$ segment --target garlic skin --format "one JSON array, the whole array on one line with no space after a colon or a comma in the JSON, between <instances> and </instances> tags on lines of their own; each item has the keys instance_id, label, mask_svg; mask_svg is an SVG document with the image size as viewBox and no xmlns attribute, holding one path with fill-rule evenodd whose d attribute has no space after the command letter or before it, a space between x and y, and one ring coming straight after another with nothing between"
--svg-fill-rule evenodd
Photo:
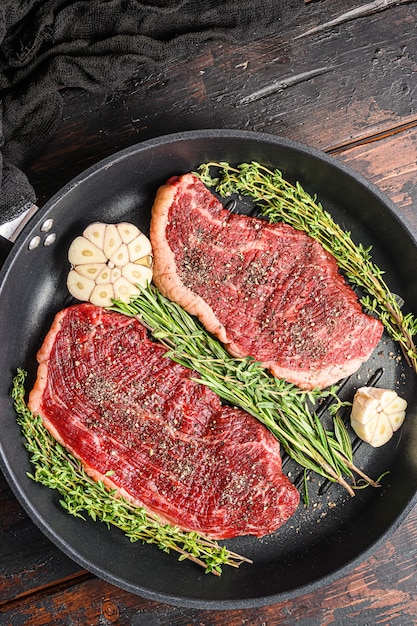
<instances>
[{"instance_id":1,"label":"garlic skin","mask_svg":"<svg viewBox=\"0 0 417 626\"><path fill-rule=\"evenodd\" d=\"M152 248L149 240L135 225L125 222L114 224L95 222L86 227L82 235L75 238L71 244L67 254L71 267L67 279L67 286L70 293L80 301L88 301L95 305L104 307L111 306L113 298L129 303L130 296L141 293L136 285L146 286L152 279Z\"/></svg>"},{"instance_id":2,"label":"garlic skin","mask_svg":"<svg viewBox=\"0 0 417 626\"><path fill-rule=\"evenodd\" d=\"M404 421L407 407L407 401L399 397L397 393L393 390L370 387L361 387L356 392L353 401L351 415L351 425L357 436L374 447L380 447L389 441L393 435L400 427Z\"/></svg>"}]
</instances>

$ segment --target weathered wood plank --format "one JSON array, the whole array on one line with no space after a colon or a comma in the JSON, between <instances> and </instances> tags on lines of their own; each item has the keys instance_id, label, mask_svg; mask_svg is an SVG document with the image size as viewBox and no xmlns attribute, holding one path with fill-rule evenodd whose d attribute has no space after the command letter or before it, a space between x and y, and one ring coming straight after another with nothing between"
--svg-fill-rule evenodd
<instances>
[{"instance_id":1,"label":"weathered wood plank","mask_svg":"<svg viewBox=\"0 0 417 626\"><path fill-rule=\"evenodd\" d=\"M25 516L22 510L6 481L2 473L0 471L0 508L1 512L0 519L0 536L14 525L19 523Z\"/></svg>"},{"instance_id":2,"label":"weathered wood plank","mask_svg":"<svg viewBox=\"0 0 417 626\"><path fill-rule=\"evenodd\" d=\"M4 603L15 599L41 587L46 587L69 577L83 575L84 570L61 552L30 520L16 499L2 474L0 472L0 605Z\"/></svg>"},{"instance_id":3,"label":"weathered wood plank","mask_svg":"<svg viewBox=\"0 0 417 626\"><path fill-rule=\"evenodd\" d=\"M0 605L41 588L46 588L68 578L85 574L84 570L65 555L29 520L20 507L18 507L19 514L21 521L14 521L10 528L0 533ZM1 518L6 519L2 514Z\"/></svg>"},{"instance_id":4,"label":"weathered wood plank","mask_svg":"<svg viewBox=\"0 0 417 626\"><path fill-rule=\"evenodd\" d=\"M344 15L357 6L358 2L343 3L343 10L337 0L328 0L322 3L311 3L303 20L287 27L284 32L244 46L215 42L203 46L188 60L167 63L151 76L131 79L125 88L106 96L70 90L64 93L64 116L62 124L40 157L31 166L29 174L42 203L74 176L98 160L120 149L146 139L167 133L192 129L217 127L255 130L295 139L324 150L329 150L417 120L417 105L415 75L417 56L415 44L417 3L389 3L383 11L369 6L366 14L343 20L334 27L308 32Z\"/></svg>"},{"instance_id":5,"label":"weathered wood plank","mask_svg":"<svg viewBox=\"0 0 417 626\"><path fill-rule=\"evenodd\" d=\"M417 187L416 183L417 165L417 127L413 127L400 133L385 137L376 142L366 143L346 149L335 156L373 182L392 200L413 228L417 229L417 217L415 208L417 204Z\"/></svg>"},{"instance_id":6,"label":"weathered wood plank","mask_svg":"<svg viewBox=\"0 0 417 626\"><path fill-rule=\"evenodd\" d=\"M417 524L417 508L410 515L401 529L374 554L348 574L336 581L310 594L272 606L249 609L239 609L219 612L170 606L143 599L95 578L54 590L46 595L41 593L4 607L0 620L0 624L30 624L34 626L44 626L54 623L71 626L97 623L102 624L116 623L121 626L129 624L152 626L181 626L195 624L211 626L240 626L244 624L271 624L278 626L296 623L302 626L324 626L332 624L352 623L359 625L388 623L392 626L411 626L417 621L417 550L416 546Z\"/></svg>"}]
</instances>

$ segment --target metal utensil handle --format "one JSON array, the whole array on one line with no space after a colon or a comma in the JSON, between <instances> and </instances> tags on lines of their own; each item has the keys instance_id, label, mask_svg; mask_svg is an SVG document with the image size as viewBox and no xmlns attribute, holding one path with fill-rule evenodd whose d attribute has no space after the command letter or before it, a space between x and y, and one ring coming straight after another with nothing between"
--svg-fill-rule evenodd
<instances>
[{"instance_id":1,"label":"metal utensil handle","mask_svg":"<svg viewBox=\"0 0 417 626\"><path fill-rule=\"evenodd\" d=\"M0 227L0 267L3 265L12 248L15 241L20 233L38 209L38 205L31 205L29 209L25 213L14 220Z\"/></svg>"}]
</instances>

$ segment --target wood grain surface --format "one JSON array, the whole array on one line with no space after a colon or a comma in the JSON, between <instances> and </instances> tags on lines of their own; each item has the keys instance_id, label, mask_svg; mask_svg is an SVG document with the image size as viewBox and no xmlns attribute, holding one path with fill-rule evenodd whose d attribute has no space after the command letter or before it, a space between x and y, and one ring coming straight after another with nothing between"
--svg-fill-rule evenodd
<instances>
[{"instance_id":1,"label":"wood grain surface","mask_svg":"<svg viewBox=\"0 0 417 626\"><path fill-rule=\"evenodd\" d=\"M250 129L296 140L332 154L378 186L393 201L413 233L417 235L417 2L396 0L361 2L357 0L321 0L307 3L298 21L272 36L248 45L213 42L196 49L187 59L177 59L159 67L150 76L133 77L120 91L105 95L72 89L63 93L64 107L62 124L38 158L28 166L27 172L38 194L39 206L87 167L118 150L162 134L200 128ZM367 559L344 576L310 594L268 607L227 611L211 611L182 608L149 601L119 589L99 579L72 562L34 526L16 500L3 477L0 481L0 625L96 625L175 626L259 626L292 625L306 626L355 625L413 626L417 621L417 509L412 510L399 528Z\"/></svg>"}]
</instances>

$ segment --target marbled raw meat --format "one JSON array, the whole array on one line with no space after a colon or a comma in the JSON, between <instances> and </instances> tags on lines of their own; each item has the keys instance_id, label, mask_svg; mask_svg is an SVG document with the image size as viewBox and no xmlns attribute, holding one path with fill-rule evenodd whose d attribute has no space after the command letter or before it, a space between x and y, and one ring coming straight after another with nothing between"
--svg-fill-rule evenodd
<instances>
[{"instance_id":1,"label":"marbled raw meat","mask_svg":"<svg viewBox=\"0 0 417 626\"><path fill-rule=\"evenodd\" d=\"M283 223L271 224L262 219L230 213L194 174L187 174L169 179L158 191L152 210L150 236L154 257L153 280L163 294L200 319L204 326L221 341L232 355L237 357L252 356L277 376L306 389L326 387L355 372L370 356L382 335L383 327L380 321L364 313L356 295L339 272L334 257L324 250L321 244L306 234Z\"/></svg>"},{"instance_id":2,"label":"marbled raw meat","mask_svg":"<svg viewBox=\"0 0 417 626\"><path fill-rule=\"evenodd\" d=\"M44 423L56 439L81 460L89 474L113 487L130 500L161 516L163 520L187 530L196 530L216 539L248 534L261 536L276 530L293 514L299 502L298 492L281 470L280 446L274 436L254 418L240 409L222 405L220 399L207 387L192 380L197 374L165 356L166 348L148 338L146 330L138 320L88 304L79 304L59 312L38 353L38 377L29 398L29 406L33 413L41 415ZM113 470L111 478L104 475Z\"/></svg>"}]
</instances>

